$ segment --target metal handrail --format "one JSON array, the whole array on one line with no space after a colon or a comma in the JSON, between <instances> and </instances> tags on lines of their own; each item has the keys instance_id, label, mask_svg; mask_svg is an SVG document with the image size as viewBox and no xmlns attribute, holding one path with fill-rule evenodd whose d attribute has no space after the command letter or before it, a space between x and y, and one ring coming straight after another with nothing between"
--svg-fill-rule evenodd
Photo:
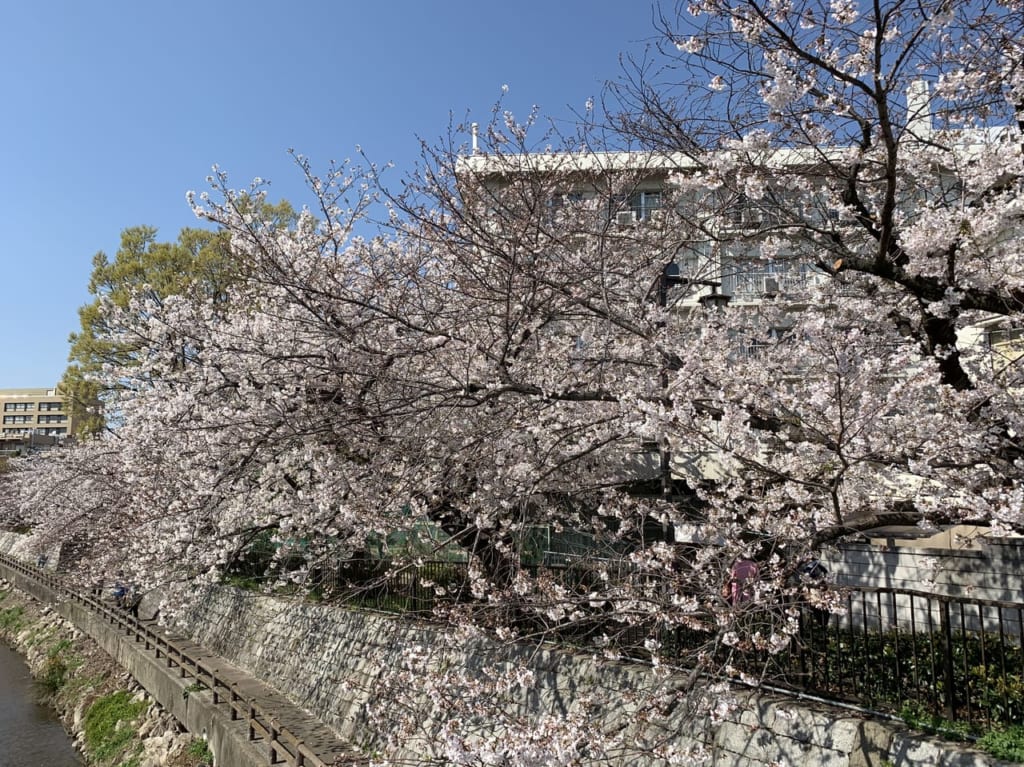
<instances>
[{"instance_id":1,"label":"metal handrail","mask_svg":"<svg viewBox=\"0 0 1024 767\"><path fill-rule=\"evenodd\" d=\"M70 588L56 576L21 562L9 556L0 554L0 563L105 617L111 624L115 624L134 637L136 642L144 642L146 651L153 649L158 660L163 653L168 668L177 666L182 678L190 678L212 690L214 704L228 703L232 722L244 717L247 725L248 738L251 742L258 737L268 742L268 765L280 764L282 760L293 767L331 767L300 738L275 719L274 715L253 699L244 697L239 691L236 684L219 676L216 669L211 669L178 645L139 620L123 611L116 610L94 597L84 595ZM228 695L225 699L217 691L218 687L227 691Z\"/></svg>"}]
</instances>

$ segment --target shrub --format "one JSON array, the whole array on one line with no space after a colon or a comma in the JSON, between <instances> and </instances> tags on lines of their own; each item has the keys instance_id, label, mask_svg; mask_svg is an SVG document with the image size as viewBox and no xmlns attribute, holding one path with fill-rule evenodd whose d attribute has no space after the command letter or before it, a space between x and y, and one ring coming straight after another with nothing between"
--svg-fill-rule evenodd
<instances>
[{"instance_id":1,"label":"shrub","mask_svg":"<svg viewBox=\"0 0 1024 767\"><path fill-rule=\"evenodd\" d=\"M77 660L71 651L72 645L70 641L65 639L57 642L48 650L46 659L40 671L36 676L36 682L45 697L53 697L64 687L69 678L69 673L75 664Z\"/></svg>"},{"instance_id":2,"label":"shrub","mask_svg":"<svg viewBox=\"0 0 1024 767\"><path fill-rule=\"evenodd\" d=\"M59 656L54 657L49 657L45 662L36 680L38 684L47 696L53 696L62 688L67 680L68 667L63 658Z\"/></svg>"},{"instance_id":3,"label":"shrub","mask_svg":"<svg viewBox=\"0 0 1024 767\"><path fill-rule=\"evenodd\" d=\"M978 746L999 759L1017 762L1024 762L1024 725L1015 725L1006 728L991 730L978 740Z\"/></svg>"}]
</instances>

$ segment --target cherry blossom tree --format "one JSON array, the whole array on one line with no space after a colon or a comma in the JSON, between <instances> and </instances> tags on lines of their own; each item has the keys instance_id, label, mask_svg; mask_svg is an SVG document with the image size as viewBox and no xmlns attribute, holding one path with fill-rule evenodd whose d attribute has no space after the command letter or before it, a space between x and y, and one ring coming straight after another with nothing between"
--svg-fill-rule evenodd
<instances>
[{"instance_id":1,"label":"cherry blossom tree","mask_svg":"<svg viewBox=\"0 0 1024 767\"><path fill-rule=\"evenodd\" d=\"M104 306L112 341L141 352L102 371L124 420L113 433L19 472L17 515L56 535L79 525L93 534L89 562L123 560L145 583L183 586L222 577L270 541L278 559L259 564L288 579L312 578L328 562L360 555L393 534L430 530L417 551L462 552L471 572L463 600L445 607L444 618L508 642L567 637L614 658L619 635L631 634L656 663L668 636L689 636L691 689L704 669L751 673L736 657L784 650L797 629L796 597L828 602L828 594L793 577L799 565L845 536L889 522L989 524L996 532L1021 528L1020 357L1008 343L1021 327L1022 7L1017 0L972 3L722 2L707 0L660 17L665 43L609 90L617 142L603 147L589 130L565 139L503 112L470 139L458 126L394 189L372 167L336 166L320 177L301 156L311 205L288 227L261 213L262 185L236 192L219 171L193 208L227 235L238 274L215 300L190 286L157 302L142 289L123 305ZM448 725L446 742L464 763L493 763L496 745ZM574 721L547 739L544 754L576 753L582 724ZM723 592L735 561L756 561L757 580ZM59 503L45 495L54 476L61 477ZM391 552L393 572L416 564ZM549 758L504 755L509 764Z\"/></svg>"},{"instance_id":2,"label":"cherry blossom tree","mask_svg":"<svg viewBox=\"0 0 1024 767\"><path fill-rule=\"evenodd\" d=\"M807 311L785 311L786 289L773 298L762 327L743 330L758 339L754 365L717 365L701 359L701 368L731 371L725 380L712 380L709 394L747 389L742 398L719 399L713 417L733 406L745 423L781 437L788 467L803 449L819 454L798 477L782 470L768 485L818 489L827 496L814 502L831 517L814 526L817 542L860 515L863 526L876 526L882 518L917 522L924 513L947 519L972 517L1019 525L1014 497L1004 491L1017 481L1016 366L977 344L980 325L1014 329L1019 321L1022 84L1021 9L1017 3L816 3L692 3L660 18L661 56L635 61L609 95L621 107L615 125L642 145L683 154L698 168L678 175L680 188L696 196L708 241L716 243L723 272L741 280L747 270L773 275L770 294L813 273L830 277ZM758 400L746 384L769 372L795 394L757 387ZM886 474L885 487L851 481L858 465L878 478ZM832 392L830 411L820 409L825 380ZM851 409L849 396L865 397L865 411ZM893 430L912 420L919 434ZM853 449L840 443L855 436L861 444ZM876 385L888 373L894 389ZM764 466L750 453L739 459ZM826 370L813 370L820 354ZM887 401L899 391L905 403Z\"/></svg>"}]
</instances>

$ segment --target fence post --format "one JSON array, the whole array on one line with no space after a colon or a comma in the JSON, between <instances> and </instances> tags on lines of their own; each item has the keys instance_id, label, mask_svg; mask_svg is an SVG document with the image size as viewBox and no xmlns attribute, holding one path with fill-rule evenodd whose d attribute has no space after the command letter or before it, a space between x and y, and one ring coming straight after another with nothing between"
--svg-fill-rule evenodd
<instances>
[{"instance_id":1,"label":"fence post","mask_svg":"<svg viewBox=\"0 0 1024 767\"><path fill-rule=\"evenodd\" d=\"M952 630L950 618L950 604L948 600L941 599L940 621L944 644L944 656L943 660L945 689L944 700L947 718L951 721L955 720L956 704L953 651Z\"/></svg>"},{"instance_id":2,"label":"fence post","mask_svg":"<svg viewBox=\"0 0 1024 767\"><path fill-rule=\"evenodd\" d=\"M279 734L275 720L271 717L269 724L269 733L268 737L269 745L269 754L270 764L273 765L278 762L277 753L278 736Z\"/></svg>"}]
</instances>

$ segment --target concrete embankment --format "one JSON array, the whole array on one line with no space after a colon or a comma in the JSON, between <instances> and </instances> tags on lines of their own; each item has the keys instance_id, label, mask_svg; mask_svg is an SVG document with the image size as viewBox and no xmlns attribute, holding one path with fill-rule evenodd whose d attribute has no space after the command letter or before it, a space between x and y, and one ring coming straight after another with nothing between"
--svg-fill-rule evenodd
<instances>
[{"instance_id":1,"label":"concrete embankment","mask_svg":"<svg viewBox=\"0 0 1024 767\"><path fill-rule=\"evenodd\" d=\"M145 692L129 673L95 643L49 607L5 581L0 581L0 639L24 657L34 678L41 698L56 711L78 750L90 764L111 764L131 761L139 767L198 767L203 764L204 748ZM106 723L100 721L100 712L111 714Z\"/></svg>"},{"instance_id":2,"label":"concrete embankment","mask_svg":"<svg viewBox=\"0 0 1024 767\"><path fill-rule=\"evenodd\" d=\"M180 729L189 732L188 743L199 737L206 741L218 764L234 767L262 767L268 763L268 756L249 738L245 721L232 721L224 707L215 705L210 692L194 684L177 669L155 657L141 645L80 603L62 597L40 582L0 563L0 576L25 595L51 611L75 631L87 637L123 671L125 684L134 683L135 688L148 694L168 716L168 720L181 724ZM164 760L151 762L152 767L168 764L166 754Z\"/></svg>"},{"instance_id":3,"label":"concrete embankment","mask_svg":"<svg viewBox=\"0 0 1024 767\"><path fill-rule=\"evenodd\" d=\"M188 731L203 738L219 764L235 767L252 767L283 762L322 767L342 758L347 765L365 762L354 749L338 740L326 726L266 684L183 636L171 634L149 622L141 622L103 602L68 589L63 580L7 557L0 556L0 576L44 604L87 636L121 666L165 710Z\"/></svg>"}]
</instances>

